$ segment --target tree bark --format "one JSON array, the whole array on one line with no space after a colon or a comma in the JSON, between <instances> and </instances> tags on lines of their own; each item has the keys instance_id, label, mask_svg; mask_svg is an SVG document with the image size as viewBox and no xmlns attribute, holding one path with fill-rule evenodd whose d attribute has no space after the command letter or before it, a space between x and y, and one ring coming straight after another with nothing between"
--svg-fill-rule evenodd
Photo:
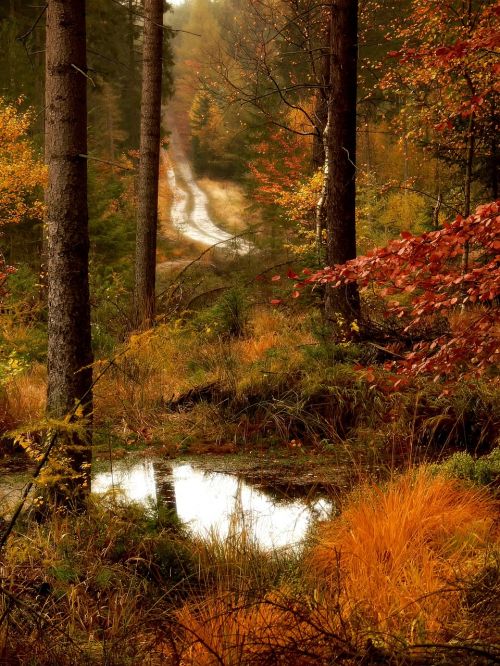
<instances>
[{"instance_id":1,"label":"tree bark","mask_svg":"<svg viewBox=\"0 0 500 666\"><path fill-rule=\"evenodd\" d=\"M326 183L325 152L324 134L328 118L328 97L330 73L330 25L328 25L325 47L327 49L322 57L321 66L321 77L319 82L322 87L317 91L315 103L314 121L315 123L315 133L313 137L312 164L315 171L321 168L325 169L322 188L316 209L315 242L318 267L321 267L323 263L323 232L325 225Z\"/></svg>"},{"instance_id":2,"label":"tree bark","mask_svg":"<svg viewBox=\"0 0 500 666\"><path fill-rule=\"evenodd\" d=\"M141 115L140 158L138 185L134 306L136 327L145 328L153 324L155 315L155 290L156 244L158 208L158 189L161 113L162 68L163 23L163 0L145 0L144 9L144 36L142 82Z\"/></svg>"},{"instance_id":3,"label":"tree bark","mask_svg":"<svg viewBox=\"0 0 500 666\"><path fill-rule=\"evenodd\" d=\"M130 145L137 149L140 142L139 127L140 121L138 109L138 94L136 94L137 77L135 47L134 41L135 29L137 18L137 8L134 0L128 0L128 30L127 34L128 56L129 79L126 91L127 97L127 120L129 124L129 137Z\"/></svg>"},{"instance_id":4,"label":"tree bark","mask_svg":"<svg viewBox=\"0 0 500 666\"><path fill-rule=\"evenodd\" d=\"M324 134L325 154L325 199L324 203L327 238L326 258L328 265L342 264L356 256L355 202L356 190L356 132L358 5L357 0L332 0L330 19L330 67L327 123ZM357 285L352 284L346 287L335 288L328 284L325 299L325 310L327 318L341 318L346 325L360 317L360 305Z\"/></svg>"},{"instance_id":5,"label":"tree bark","mask_svg":"<svg viewBox=\"0 0 500 666\"><path fill-rule=\"evenodd\" d=\"M81 508L90 487L92 390L92 364L88 262L89 245L87 195L87 162L80 155L87 155L87 100L85 0L48 0L46 50L46 158L48 169L47 206L48 266L48 414L60 420L75 411L75 407L81 403L80 414L87 419L84 433L78 435L61 432L56 463L59 477L49 495L56 504Z\"/></svg>"}]
</instances>

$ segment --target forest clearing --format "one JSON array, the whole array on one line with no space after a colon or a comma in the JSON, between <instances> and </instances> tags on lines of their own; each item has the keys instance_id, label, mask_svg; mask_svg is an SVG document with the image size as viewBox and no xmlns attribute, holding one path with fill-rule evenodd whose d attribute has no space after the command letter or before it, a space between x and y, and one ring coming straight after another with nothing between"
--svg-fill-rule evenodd
<instances>
[{"instance_id":1,"label":"forest clearing","mask_svg":"<svg viewBox=\"0 0 500 666\"><path fill-rule=\"evenodd\" d=\"M62 0L33 5L16 0L0 0L0 664L19 666L331 666L487 666L500 663L500 373L500 200L498 192L499 0L332 0L324 4L303 0Z\"/></svg>"}]
</instances>

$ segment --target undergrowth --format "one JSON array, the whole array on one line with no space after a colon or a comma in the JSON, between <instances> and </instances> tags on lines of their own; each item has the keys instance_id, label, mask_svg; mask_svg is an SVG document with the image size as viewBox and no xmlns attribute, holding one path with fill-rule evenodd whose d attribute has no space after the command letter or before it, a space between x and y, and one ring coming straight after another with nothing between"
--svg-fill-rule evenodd
<instances>
[{"instance_id":1,"label":"undergrowth","mask_svg":"<svg viewBox=\"0 0 500 666\"><path fill-rule=\"evenodd\" d=\"M132 433L146 432L148 441L179 442L204 442L211 441L221 445L251 445L273 442L285 444L296 439L308 446L334 448L347 442L353 451L371 451L391 460L400 457L437 457L451 450L466 450L473 454L484 453L496 444L500 425L500 390L497 382L472 380L446 392L441 385L422 378L399 392L388 391L382 384L375 384L355 366L359 362L369 362L376 350L366 343L336 342L324 337L318 315L307 315L302 312L256 307L250 310L242 294L228 293L216 307L193 319L160 325L146 334L131 337L112 369L96 388L96 425L107 426L127 437Z\"/></svg>"},{"instance_id":2,"label":"undergrowth","mask_svg":"<svg viewBox=\"0 0 500 666\"><path fill-rule=\"evenodd\" d=\"M91 501L87 515L54 515L41 525L25 516L0 557L0 655L6 664L101 664L232 665L344 663L348 664L495 664L500 656L494 644L499 612L499 538L495 503L487 491L464 487L456 480L415 469L381 486L363 486L345 500L339 517L319 524L311 534L303 550L260 551L236 518L226 540L213 535L205 541L192 538L171 512L121 505L116 498Z\"/></svg>"}]
</instances>

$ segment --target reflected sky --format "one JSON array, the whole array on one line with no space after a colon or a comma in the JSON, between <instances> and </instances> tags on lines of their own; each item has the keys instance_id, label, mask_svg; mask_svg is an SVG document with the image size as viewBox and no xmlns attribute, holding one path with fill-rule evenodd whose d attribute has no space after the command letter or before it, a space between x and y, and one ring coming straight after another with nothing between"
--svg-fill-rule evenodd
<instances>
[{"instance_id":1,"label":"reflected sky","mask_svg":"<svg viewBox=\"0 0 500 666\"><path fill-rule=\"evenodd\" d=\"M124 498L148 505L162 500L161 494L168 492L170 507L175 500L175 509L180 520L185 523L194 535L205 538L213 534L224 540L233 532L243 528L250 539L262 548L267 549L288 547L300 544L314 519L327 519L333 509L332 503L325 499L318 499L312 502L302 500L278 501L269 494L253 486L234 475L216 472L207 472L187 463L173 464L171 472L166 470L156 471L152 461L144 460L131 465L123 462L114 463L113 472L97 473L93 480L93 492L102 493L115 488L120 490Z\"/></svg>"},{"instance_id":2,"label":"reflected sky","mask_svg":"<svg viewBox=\"0 0 500 666\"><path fill-rule=\"evenodd\" d=\"M153 462L150 460L145 460L132 465L125 464L121 461L113 463L110 471L94 474L92 481L92 492L99 494L116 490L128 501L149 505L157 502L156 482Z\"/></svg>"}]
</instances>

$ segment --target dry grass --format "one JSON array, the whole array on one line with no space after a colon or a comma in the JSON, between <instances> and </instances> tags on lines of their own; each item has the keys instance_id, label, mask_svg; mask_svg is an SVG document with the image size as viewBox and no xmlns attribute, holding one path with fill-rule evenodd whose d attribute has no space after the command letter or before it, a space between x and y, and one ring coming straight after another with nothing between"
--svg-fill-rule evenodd
<instances>
[{"instance_id":1,"label":"dry grass","mask_svg":"<svg viewBox=\"0 0 500 666\"><path fill-rule=\"evenodd\" d=\"M5 613L0 634L0 661L4 663L70 666L74 664L135 664L152 663L156 636L155 629L172 598L165 594L170 590L175 591L179 578L184 575L185 549L181 535L170 525L158 525L153 529L144 513L132 508L111 507L96 502L91 504L87 516L55 516L40 526L33 521L13 535L0 558L2 585L16 601L10 605L7 597L0 593L0 617Z\"/></svg>"},{"instance_id":2,"label":"dry grass","mask_svg":"<svg viewBox=\"0 0 500 666\"><path fill-rule=\"evenodd\" d=\"M243 365L250 365L263 360L270 349L277 348L286 349L288 355L294 354L294 350L298 350L301 344L313 343L313 338L309 332L300 329L304 321L304 315L294 317L293 326L290 325L290 318L284 313L275 309L261 308L255 310L248 325L252 333L249 337L238 340L233 343L235 353ZM300 353L296 352L297 361L300 357Z\"/></svg>"},{"instance_id":3,"label":"dry grass","mask_svg":"<svg viewBox=\"0 0 500 666\"><path fill-rule=\"evenodd\" d=\"M199 551L201 569L207 571L218 561L219 569L210 594L189 601L175 613L177 654L183 666L241 665L262 664L307 666L319 663L415 663L430 664L441 663L442 655L433 652L432 642L439 643L453 663L477 663L466 645L488 648L495 636L495 592L490 587L497 584L494 552L499 540L495 531L496 505L486 494L439 477L431 477L426 469L403 476L385 488L364 487L345 507L339 519L320 525L318 541L305 553L302 565L275 578L275 585L266 584L265 563L255 560L250 568L238 541L234 550L229 544L210 544L205 552ZM260 580L260 588L235 580ZM371 640L376 646L370 660Z\"/></svg>"},{"instance_id":4,"label":"dry grass","mask_svg":"<svg viewBox=\"0 0 500 666\"><path fill-rule=\"evenodd\" d=\"M104 375L95 388L95 422L98 427L107 422L113 423L116 434L123 436L129 431L156 430L166 425L173 430L191 431L190 420L202 439L213 437L215 442L231 439L233 433L226 422L218 421L213 411L216 405L199 405L182 419L176 414L165 417L165 403L194 386L217 382L233 391L235 396L243 396L266 381L267 371L273 379L300 365L302 359L300 346L312 340L300 317L292 322L282 312L261 308L252 313L248 327L253 334L247 338L228 339L207 335L201 345L199 331L170 324L162 325L151 331L131 338L123 355L118 358L113 369Z\"/></svg>"},{"instance_id":5,"label":"dry grass","mask_svg":"<svg viewBox=\"0 0 500 666\"><path fill-rule=\"evenodd\" d=\"M41 419L44 413L46 401L46 368L41 365L35 365L28 371L11 379L0 394L0 432L10 430L22 425L36 422Z\"/></svg>"},{"instance_id":6,"label":"dry grass","mask_svg":"<svg viewBox=\"0 0 500 666\"><path fill-rule=\"evenodd\" d=\"M207 195L210 203L210 207L216 220L224 220L224 224L234 233L239 233L251 225L257 224L260 220L259 212L249 210L249 203L243 188L239 185L231 181L217 180L205 177L198 180L198 184L204 191Z\"/></svg>"},{"instance_id":7,"label":"dry grass","mask_svg":"<svg viewBox=\"0 0 500 666\"><path fill-rule=\"evenodd\" d=\"M448 320L450 328L454 335L459 335L472 327L476 327L479 322L488 310L484 305L477 305L463 309L456 309L448 314ZM500 336L500 325L497 323L492 332L496 336Z\"/></svg>"},{"instance_id":8,"label":"dry grass","mask_svg":"<svg viewBox=\"0 0 500 666\"><path fill-rule=\"evenodd\" d=\"M181 663L186 666L214 666L218 664L238 665L309 666L315 664L337 663L337 658L342 657L342 663L350 654L356 659L358 650L353 646L336 608L316 605L314 609L309 600L294 598L286 591L274 591L257 600L247 599L230 595L206 598L199 602L186 605L176 613L175 619L181 630L178 641ZM354 660L347 663L362 663Z\"/></svg>"},{"instance_id":9,"label":"dry grass","mask_svg":"<svg viewBox=\"0 0 500 666\"><path fill-rule=\"evenodd\" d=\"M7 598L0 593L0 616L6 611L8 631L0 632L0 654L19 656L19 663L36 663L41 665L159 663L175 666L253 666L309 666L314 664L409 663L430 664L443 663L479 664L489 662L469 659L468 647L490 650L495 637L494 606L499 567L485 567L487 550L496 544L494 528L495 504L486 495L440 478L431 478L425 470L392 482L386 489L364 488L357 498L348 502L341 517L322 526L319 541L304 553L261 553L241 528L242 524L235 515L234 528L226 540L187 541L175 523L156 521L137 509L91 502L88 515L71 516L57 515L41 526L31 521L12 536L0 559L0 573L9 592L23 603L9 606ZM443 661L429 648L421 660L412 661L418 643L439 642L450 657ZM370 653L368 638L376 642L379 658Z\"/></svg>"},{"instance_id":10,"label":"dry grass","mask_svg":"<svg viewBox=\"0 0 500 666\"><path fill-rule=\"evenodd\" d=\"M425 469L414 473L408 473L383 490L377 487L366 487L358 497L349 502L338 519L320 526L317 544L310 550L311 563L317 576L332 589L338 588L338 564L345 598L376 627L383 631L400 632L408 639L443 637L443 629L461 614L461 582L483 565L489 548L498 544L498 534L495 530L496 507L493 501L481 491L463 488L457 482L437 476L433 478Z\"/></svg>"}]
</instances>

